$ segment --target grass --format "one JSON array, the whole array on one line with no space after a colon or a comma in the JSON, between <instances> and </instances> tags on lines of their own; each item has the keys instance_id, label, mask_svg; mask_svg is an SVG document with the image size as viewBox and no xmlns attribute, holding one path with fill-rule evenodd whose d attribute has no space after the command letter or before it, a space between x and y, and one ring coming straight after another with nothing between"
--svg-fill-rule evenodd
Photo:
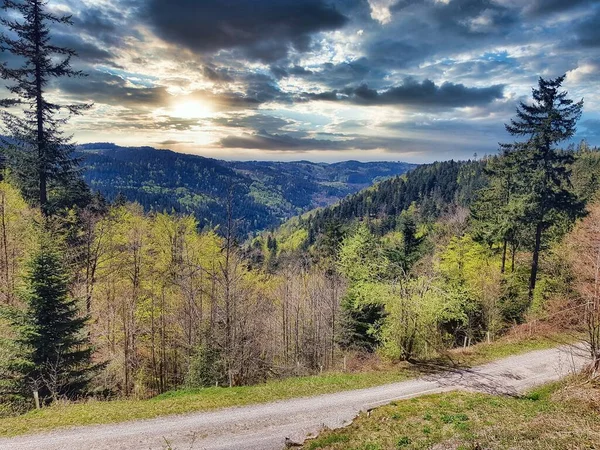
<instances>
[{"instance_id":1,"label":"grass","mask_svg":"<svg viewBox=\"0 0 600 450\"><path fill-rule=\"evenodd\" d=\"M312 450L321 449L335 450L442 449L464 450L485 449L571 450L600 448L600 385L574 378L545 386L520 398L496 396L476 393L456 392L422 397L394 403L359 416L351 425L341 430L325 431L317 438L306 442L304 448Z\"/></svg>"},{"instance_id":2,"label":"grass","mask_svg":"<svg viewBox=\"0 0 600 450\"><path fill-rule=\"evenodd\" d=\"M18 416L0 419L0 437L5 437L28 433L46 431L62 427L120 422L138 419L146 419L160 416L210 410L227 407L263 403L297 397L302 397L370 387L404 380L417 376L420 368L405 364L383 365L376 370L354 373L327 373L319 376L299 377L271 381L258 385L228 388L216 387L200 389L185 389L169 392L147 400L136 400L90 401L78 403L68 403L58 404ZM502 339L491 344L481 344L455 353L453 359L464 366L477 365L510 355L557 346L556 337L536 337L534 338L522 338Z\"/></svg>"}]
</instances>

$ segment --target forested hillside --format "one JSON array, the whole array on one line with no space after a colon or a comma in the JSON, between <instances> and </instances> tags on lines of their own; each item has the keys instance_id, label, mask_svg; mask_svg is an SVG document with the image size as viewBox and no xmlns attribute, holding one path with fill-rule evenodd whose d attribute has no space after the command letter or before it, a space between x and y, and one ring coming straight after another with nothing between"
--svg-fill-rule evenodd
<instances>
[{"instance_id":1,"label":"forested hillside","mask_svg":"<svg viewBox=\"0 0 600 450\"><path fill-rule=\"evenodd\" d=\"M480 161L434 163L382 182L332 206L303 215L242 245L239 235L278 224L280 220L409 168L406 164L230 163L147 148L123 149L107 143L77 148L62 130L70 115L84 113L91 105L50 103L44 89L51 78L82 76L70 66L72 50L49 44L50 23L70 24L70 19L47 11L43 1L5 3L19 20L5 23L17 39L0 34L0 45L24 61L18 70L0 64L0 71L15 98L1 100L4 133L11 133L8 139L0 138L3 168L0 183L0 414L12 414L62 401L124 397L146 398L181 387L240 386L271 379L348 369L347 362L376 358L402 362L445 357L452 348L496 339L520 322L556 318L548 326L586 333L593 371L600 371L600 242L598 194L600 151L585 144L564 148L574 136L584 101L573 102L561 88L565 76L550 80L540 78L529 103L519 103L516 116L505 128L516 140L501 145L499 155ZM78 156L85 156L87 184L82 180Z\"/></svg>"},{"instance_id":2,"label":"forested hillside","mask_svg":"<svg viewBox=\"0 0 600 450\"><path fill-rule=\"evenodd\" d=\"M84 178L93 190L100 192L111 202L120 195L128 201L139 203L148 211L194 214L201 227L211 227L225 224L229 205L241 235L279 225L282 221L316 207L328 205L381 179L405 173L414 166L406 163L390 162L361 163L354 161L331 164L321 164L305 161L295 162L225 161L155 149L149 147L135 148L119 147L113 144L87 144L79 147L85 169Z\"/></svg>"}]
</instances>

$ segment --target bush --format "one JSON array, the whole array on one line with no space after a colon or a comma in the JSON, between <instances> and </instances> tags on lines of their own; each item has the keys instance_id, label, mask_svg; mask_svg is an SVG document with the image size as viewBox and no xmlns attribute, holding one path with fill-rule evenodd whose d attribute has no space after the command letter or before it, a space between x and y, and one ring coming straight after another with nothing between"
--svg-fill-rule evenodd
<instances>
[{"instance_id":1,"label":"bush","mask_svg":"<svg viewBox=\"0 0 600 450\"><path fill-rule=\"evenodd\" d=\"M224 361L221 356L221 352L217 349L211 346L201 346L196 351L190 362L188 373L185 380L187 387L207 387L217 385L222 385L227 383L227 379Z\"/></svg>"}]
</instances>

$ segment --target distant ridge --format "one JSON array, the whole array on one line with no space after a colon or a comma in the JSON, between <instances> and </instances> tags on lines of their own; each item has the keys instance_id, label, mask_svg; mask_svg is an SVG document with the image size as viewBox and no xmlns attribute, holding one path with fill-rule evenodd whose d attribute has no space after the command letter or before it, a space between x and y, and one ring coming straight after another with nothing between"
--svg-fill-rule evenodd
<instances>
[{"instance_id":1,"label":"distant ridge","mask_svg":"<svg viewBox=\"0 0 600 450\"><path fill-rule=\"evenodd\" d=\"M316 163L308 161L285 162L263 161L227 161L144 146L138 147L122 147L112 143L91 143L78 146L78 153L83 157L84 177L93 190L100 192L112 201L120 194L130 201L137 201L148 211L171 211L195 215L201 227L214 227L225 223L227 212L226 204L229 191L233 189L233 210L239 234L243 235L275 227L291 217L317 207L329 205L378 181L406 173L417 165L401 162L369 162L347 161L335 163Z\"/></svg>"}]
</instances>

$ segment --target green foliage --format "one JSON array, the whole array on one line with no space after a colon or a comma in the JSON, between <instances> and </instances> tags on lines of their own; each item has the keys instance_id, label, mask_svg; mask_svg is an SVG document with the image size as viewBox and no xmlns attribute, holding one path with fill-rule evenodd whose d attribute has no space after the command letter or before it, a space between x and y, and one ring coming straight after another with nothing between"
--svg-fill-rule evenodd
<instances>
[{"instance_id":1,"label":"green foliage","mask_svg":"<svg viewBox=\"0 0 600 450\"><path fill-rule=\"evenodd\" d=\"M19 358L14 361L11 368L17 375L16 384L22 395L29 396L32 391L38 391L42 402L47 403L63 398L76 398L84 393L91 376L96 369L91 363L92 351L84 328L88 317L82 317L79 313L76 300L69 298L69 276L62 261L64 257L61 253L55 241L56 237L46 232L41 234L38 248L29 262L24 294L27 309L21 321L17 323L19 336L17 340L22 352Z\"/></svg>"},{"instance_id":2,"label":"green foliage","mask_svg":"<svg viewBox=\"0 0 600 450\"><path fill-rule=\"evenodd\" d=\"M383 316L382 291L386 291L386 286L379 282L386 270L387 260L382 253L376 238L371 234L366 226L360 225L353 234L345 238L340 248L338 258L338 269L348 280L350 284L342 305L344 315L343 332L339 342L345 347L356 347L371 351L375 349L379 338L379 330Z\"/></svg>"},{"instance_id":3,"label":"green foliage","mask_svg":"<svg viewBox=\"0 0 600 450\"><path fill-rule=\"evenodd\" d=\"M84 161L84 177L93 190L101 192L110 201L115 200L120 194L130 201L140 203L146 211L166 211L194 215L202 229L223 226L227 221L227 192L234 187L233 211L240 236L245 237L249 234L271 228L296 215L318 207L327 205L372 184L378 177L402 174L412 168L412 164L389 162L321 164L305 162L222 161L147 147L135 148L126 148L107 143L81 145L78 150Z\"/></svg>"},{"instance_id":4,"label":"green foliage","mask_svg":"<svg viewBox=\"0 0 600 450\"><path fill-rule=\"evenodd\" d=\"M440 291L429 280L422 278L402 280L398 285L389 285L388 290L382 300L385 305L386 319L382 327L382 353L392 359L410 360L416 356L426 356L428 351L433 352L438 348L439 341L437 329L442 317L449 315L448 305Z\"/></svg>"},{"instance_id":5,"label":"green foliage","mask_svg":"<svg viewBox=\"0 0 600 450\"><path fill-rule=\"evenodd\" d=\"M224 385L227 381L224 361L219 350L213 346L208 344L198 348L195 354L190 360L189 367L185 382L186 386L194 388L203 387L208 387L218 385Z\"/></svg>"},{"instance_id":6,"label":"green foliage","mask_svg":"<svg viewBox=\"0 0 600 450\"><path fill-rule=\"evenodd\" d=\"M420 217L423 222L437 219L456 205L467 206L476 190L486 184L487 180L483 170L484 163L475 161L459 162L447 161L419 166L406 174L386 180L373 187L346 198L336 205L316 211L301 219L298 225L307 229L312 242L320 243L318 237L326 233L328 226L334 222L339 227L348 228L351 224L361 221L366 222L374 233L380 236L396 229L405 219L401 214L415 204L416 206L410 215Z\"/></svg>"},{"instance_id":7,"label":"green foliage","mask_svg":"<svg viewBox=\"0 0 600 450\"><path fill-rule=\"evenodd\" d=\"M85 201L87 190L79 178L77 169L78 160L73 157L74 146L69 138L60 129L69 116L79 114L92 106L82 103L63 105L50 102L46 92L52 80L62 77L80 77L82 73L71 68L71 58L76 54L72 49L55 46L48 27L52 24L72 25L70 16L58 16L43 2L35 0L16 1L4 0L3 11L11 11L2 22L9 33L0 35L0 51L10 53L19 64L18 68L5 64L0 64L0 78L13 83L7 88L16 98L0 100L0 106L14 106L19 112L3 111L1 115L5 129L11 137L0 139L0 146L25 198L40 206L44 215L63 207L65 202L69 206L78 201Z\"/></svg>"},{"instance_id":8,"label":"green foliage","mask_svg":"<svg viewBox=\"0 0 600 450\"><path fill-rule=\"evenodd\" d=\"M515 136L525 136L527 141L501 145L505 159L511 162L513 167L519 167L514 177L515 193L509 200L508 205L517 205L519 220L523 223L531 223L536 228L533 237L533 254L529 286L529 297L533 299L538 273L539 255L544 239L544 234L551 225L566 220L572 221L583 213L583 204L573 191L570 182L570 167L574 161L573 152L559 150L555 145L572 137L576 130L575 126L581 116L583 105L583 100L577 103L567 98L567 92L560 90L565 75L552 80L539 79L538 87L533 89L533 104L520 103L516 116L506 127L508 132Z\"/></svg>"}]
</instances>

